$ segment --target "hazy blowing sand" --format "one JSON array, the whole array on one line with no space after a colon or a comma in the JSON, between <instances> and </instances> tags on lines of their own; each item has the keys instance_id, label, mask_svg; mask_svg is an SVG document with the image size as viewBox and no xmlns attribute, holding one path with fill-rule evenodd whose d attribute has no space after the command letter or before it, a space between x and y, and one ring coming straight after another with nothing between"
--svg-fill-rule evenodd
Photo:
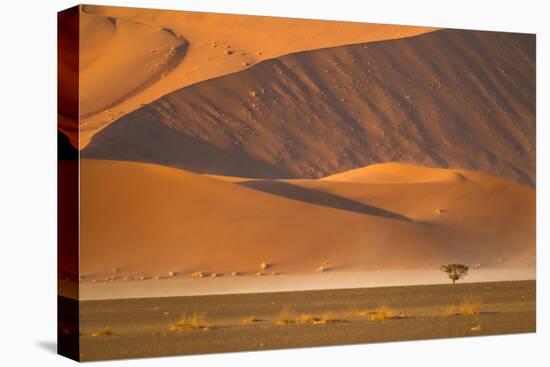
<instances>
[{"instance_id":1,"label":"hazy blowing sand","mask_svg":"<svg viewBox=\"0 0 550 367\"><path fill-rule=\"evenodd\" d=\"M265 178L317 178L374 163L401 162L444 168L464 168L511 179L531 186L535 184L535 38L531 35L477 31L439 30L414 37L300 52L265 61L240 72L213 79L178 90L126 116L97 134L82 154L88 158L142 161L178 167L191 171L222 175Z\"/></svg>"},{"instance_id":2,"label":"hazy blowing sand","mask_svg":"<svg viewBox=\"0 0 550 367\"><path fill-rule=\"evenodd\" d=\"M166 94L195 83L248 68L257 62L293 52L353 43L375 41L410 36L432 31L432 27L420 27L295 19L143 9L82 5L80 34L82 46L81 58L85 59L81 67L81 85L80 148L85 147L93 135L122 116ZM71 134L71 140L76 147L76 135Z\"/></svg>"},{"instance_id":3,"label":"hazy blowing sand","mask_svg":"<svg viewBox=\"0 0 550 367\"><path fill-rule=\"evenodd\" d=\"M245 180L233 183L176 169L141 163L83 160L81 164L81 223L80 272L84 280L169 277L169 272L187 276L195 272L228 276L234 271L246 275L292 273L313 273L323 267L322 271L361 270L432 269L442 263L456 261L482 267L496 265L512 267L530 266L534 264L535 240L535 190L507 180L463 170L426 169L397 164L377 165L353 172L350 178L315 180ZM394 183L374 180L382 174L394 177ZM417 171L421 179L411 180L411 175ZM260 269L261 262L268 263L267 269Z\"/></svg>"},{"instance_id":4,"label":"hazy blowing sand","mask_svg":"<svg viewBox=\"0 0 550 367\"><path fill-rule=\"evenodd\" d=\"M183 275L158 279L152 279L125 281L118 280L94 282L86 281L80 283L77 296L76 289L70 289L70 282L63 282L62 295L83 301L92 300L169 297L207 295L243 294L316 290L350 289L421 285L449 284L448 278L439 270L433 269L415 270L330 272L325 273L297 274L284 274L273 276L208 277L200 279ZM473 269L469 275L459 283L480 283L525 280L533 280L537 277L534 267L526 268L493 267L482 269Z\"/></svg>"}]
</instances>

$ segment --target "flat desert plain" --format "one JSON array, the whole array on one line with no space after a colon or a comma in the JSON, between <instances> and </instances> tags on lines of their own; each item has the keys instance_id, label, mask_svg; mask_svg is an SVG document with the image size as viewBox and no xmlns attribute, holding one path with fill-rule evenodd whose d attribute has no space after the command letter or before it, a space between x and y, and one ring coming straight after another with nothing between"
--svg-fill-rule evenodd
<instances>
[{"instance_id":1,"label":"flat desert plain","mask_svg":"<svg viewBox=\"0 0 550 367\"><path fill-rule=\"evenodd\" d=\"M355 289L247 294L90 301L80 301L80 351L82 360L92 360L252 350L375 342L533 332L536 328L535 300L535 281L530 281L500 282ZM77 302L69 299L61 299L62 303ZM61 325L69 330L72 325Z\"/></svg>"}]
</instances>

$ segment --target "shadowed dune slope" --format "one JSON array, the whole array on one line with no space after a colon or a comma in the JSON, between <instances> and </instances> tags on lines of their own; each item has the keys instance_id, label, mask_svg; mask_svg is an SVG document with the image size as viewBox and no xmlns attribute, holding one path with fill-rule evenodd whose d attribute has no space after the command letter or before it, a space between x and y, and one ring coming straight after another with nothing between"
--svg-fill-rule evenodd
<instances>
[{"instance_id":1,"label":"shadowed dune slope","mask_svg":"<svg viewBox=\"0 0 550 367\"><path fill-rule=\"evenodd\" d=\"M100 277L111 274L114 267L120 268L117 276L142 274L146 276L165 275L170 271L255 272L262 261L274 264L273 271L310 273L326 261L333 270L431 268L442 262L456 261L487 266L506 263L510 265L531 264L534 258L534 190L507 180L464 171L460 180L445 179L424 183L397 183L393 185L322 180L287 180L283 182L303 188L292 196L273 188L270 193L238 183L233 183L176 169L140 163L94 160L81 160L81 200L80 255L81 273L86 277ZM387 170L396 172L404 168L390 165ZM355 210L359 204L371 210Z\"/></svg>"},{"instance_id":2,"label":"shadowed dune slope","mask_svg":"<svg viewBox=\"0 0 550 367\"><path fill-rule=\"evenodd\" d=\"M395 161L435 167L465 168L511 179L531 186L535 185L535 37L530 35L476 31L440 30L415 37L296 53L260 63L244 71L196 84L170 94L126 116L97 134L82 155L89 158L127 160L157 163L210 174L262 178L317 178L374 163Z\"/></svg>"},{"instance_id":3,"label":"shadowed dune slope","mask_svg":"<svg viewBox=\"0 0 550 367\"><path fill-rule=\"evenodd\" d=\"M424 27L294 19L133 8L89 5L81 5L82 26L81 30L81 56L87 57L90 53L99 61L94 63L93 72L81 71L83 83L81 87L83 104L80 117L80 148L85 147L94 134L126 114L171 92L192 84L245 69L258 62L292 52L308 50L324 47L405 37L431 31L432 27Z\"/></svg>"}]
</instances>

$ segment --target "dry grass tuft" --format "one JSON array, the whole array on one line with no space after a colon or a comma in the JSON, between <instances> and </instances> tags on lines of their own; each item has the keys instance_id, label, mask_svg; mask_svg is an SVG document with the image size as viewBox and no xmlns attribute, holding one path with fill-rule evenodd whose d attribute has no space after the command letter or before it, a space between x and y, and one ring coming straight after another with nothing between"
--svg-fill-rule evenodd
<instances>
[{"instance_id":1,"label":"dry grass tuft","mask_svg":"<svg viewBox=\"0 0 550 367\"><path fill-rule=\"evenodd\" d=\"M113 334L112 329L111 327L104 327L95 331L90 334L92 337L107 336L109 336Z\"/></svg>"},{"instance_id":2,"label":"dry grass tuft","mask_svg":"<svg viewBox=\"0 0 550 367\"><path fill-rule=\"evenodd\" d=\"M287 307L282 309L277 322L278 325L295 324L324 324L336 321L331 313L326 313L320 317L314 316L310 314L302 314L297 316Z\"/></svg>"},{"instance_id":3,"label":"dry grass tuft","mask_svg":"<svg viewBox=\"0 0 550 367\"><path fill-rule=\"evenodd\" d=\"M379 307L379 308L371 312L370 316L371 320L380 321L389 319L393 319L399 317L397 313L390 309L386 307Z\"/></svg>"},{"instance_id":4,"label":"dry grass tuft","mask_svg":"<svg viewBox=\"0 0 550 367\"><path fill-rule=\"evenodd\" d=\"M467 316L474 316L479 315L480 311L480 302L470 299L468 299L458 306L449 306L445 311L445 315L450 316L460 316L458 315Z\"/></svg>"},{"instance_id":5,"label":"dry grass tuft","mask_svg":"<svg viewBox=\"0 0 550 367\"><path fill-rule=\"evenodd\" d=\"M301 324L324 324L332 322L336 321L335 320L331 314L327 313L320 317L315 317L309 314L303 314L299 317L296 319L296 323Z\"/></svg>"},{"instance_id":6,"label":"dry grass tuft","mask_svg":"<svg viewBox=\"0 0 550 367\"><path fill-rule=\"evenodd\" d=\"M381 321L391 319L397 319L406 317L406 316L388 308L383 306L373 310L365 310L356 312L355 315L359 317L367 317L374 321Z\"/></svg>"},{"instance_id":7,"label":"dry grass tuft","mask_svg":"<svg viewBox=\"0 0 550 367\"><path fill-rule=\"evenodd\" d=\"M206 321L203 315L198 314L195 310L191 316L186 313L174 324L170 328L171 331L183 331L202 330L206 331L211 329L210 325Z\"/></svg>"},{"instance_id":8,"label":"dry grass tuft","mask_svg":"<svg viewBox=\"0 0 550 367\"><path fill-rule=\"evenodd\" d=\"M480 307L478 303L475 303L471 301L466 301L461 305L459 307L459 314L463 315L464 316L473 316L478 315L480 311Z\"/></svg>"},{"instance_id":9,"label":"dry grass tuft","mask_svg":"<svg viewBox=\"0 0 550 367\"><path fill-rule=\"evenodd\" d=\"M295 319L295 322L299 324L315 324L318 320L318 318L311 316L313 315L307 314L303 314L301 315Z\"/></svg>"}]
</instances>

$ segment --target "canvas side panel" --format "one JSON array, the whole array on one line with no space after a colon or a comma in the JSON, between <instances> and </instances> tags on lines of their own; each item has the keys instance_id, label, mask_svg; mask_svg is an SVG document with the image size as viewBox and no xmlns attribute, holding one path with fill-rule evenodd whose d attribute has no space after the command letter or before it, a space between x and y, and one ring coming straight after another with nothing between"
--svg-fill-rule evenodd
<instances>
[{"instance_id":1,"label":"canvas side panel","mask_svg":"<svg viewBox=\"0 0 550 367\"><path fill-rule=\"evenodd\" d=\"M79 64L79 7L73 7L58 13L58 129L57 133L58 159L58 298L58 353L69 358L76 360L80 360L79 335L79 304L78 300L79 266L79 153L74 144L78 144L78 119L79 105L78 100L79 80L78 76Z\"/></svg>"}]
</instances>

